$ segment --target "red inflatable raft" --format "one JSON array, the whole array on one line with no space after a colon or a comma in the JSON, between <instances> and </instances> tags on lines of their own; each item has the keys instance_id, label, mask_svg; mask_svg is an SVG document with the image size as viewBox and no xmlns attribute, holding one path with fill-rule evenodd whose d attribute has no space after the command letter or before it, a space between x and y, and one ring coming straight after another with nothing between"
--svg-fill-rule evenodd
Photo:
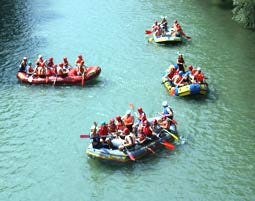
<instances>
[{"instance_id":1,"label":"red inflatable raft","mask_svg":"<svg viewBox=\"0 0 255 201\"><path fill-rule=\"evenodd\" d=\"M56 75L50 75L46 77L40 77L36 75L29 75L24 72L18 72L17 75L18 80L22 82L22 83L35 84L39 84L68 85L79 85L84 86L84 83L97 77L98 77L101 71L101 68L98 66L89 66L85 68L88 69L84 75L85 76L79 75L77 75L77 69L75 68L71 69L68 74L69 75L64 76Z\"/></svg>"}]
</instances>

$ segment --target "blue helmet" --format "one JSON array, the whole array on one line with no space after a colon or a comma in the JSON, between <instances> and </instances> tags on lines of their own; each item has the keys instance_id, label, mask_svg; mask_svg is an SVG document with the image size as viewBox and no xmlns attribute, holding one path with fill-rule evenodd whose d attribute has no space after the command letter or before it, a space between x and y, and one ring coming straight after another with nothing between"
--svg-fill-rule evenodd
<instances>
[{"instance_id":1,"label":"blue helmet","mask_svg":"<svg viewBox=\"0 0 255 201\"><path fill-rule=\"evenodd\" d=\"M175 69L178 69L178 64L174 64Z\"/></svg>"},{"instance_id":2,"label":"blue helmet","mask_svg":"<svg viewBox=\"0 0 255 201\"><path fill-rule=\"evenodd\" d=\"M179 75L182 76L184 74L183 71L179 71Z\"/></svg>"}]
</instances>

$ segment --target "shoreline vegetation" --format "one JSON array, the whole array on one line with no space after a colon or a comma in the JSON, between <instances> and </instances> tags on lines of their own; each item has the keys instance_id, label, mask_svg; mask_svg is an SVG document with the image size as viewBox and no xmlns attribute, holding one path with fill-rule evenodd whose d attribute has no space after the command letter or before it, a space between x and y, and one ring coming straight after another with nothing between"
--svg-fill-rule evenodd
<instances>
[{"instance_id":1,"label":"shoreline vegetation","mask_svg":"<svg viewBox=\"0 0 255 201\"><path fill-rule=\"evenodd\" d=\"M233 14L232 19L237 22L241 24L247 29L251 29L255 30L255 0L210 0L212 3L213 4L225 9L231 9Z\"/></svg>"}]
</instances>

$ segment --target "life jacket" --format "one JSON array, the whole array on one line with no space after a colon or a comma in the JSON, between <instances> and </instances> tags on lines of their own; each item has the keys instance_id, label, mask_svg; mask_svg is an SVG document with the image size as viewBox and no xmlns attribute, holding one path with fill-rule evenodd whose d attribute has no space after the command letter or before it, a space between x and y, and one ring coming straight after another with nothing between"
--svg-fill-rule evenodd
<instances>
[{"instance_id":1,"label":"life jacket","mask_svg":"<svg viewBox=\"0 0 255 201\"><path fill-rule=\"evenodd\" d=\"M131 125L133 122L133 116L131 115L128 116L126 115L123 120L125 125Z\"/></svg>"},{"instance_id":2,"label":"life jacket","mask_svg":"<svg viewBox=\"0 0 255 201\"><path fill-rule=\"evenodd\" d=\"M142 128L142 132L147 136L148 136L152 135L152 131L149 126L145 126Z\"/></svg>"},{"instance_id":3,"label":"life jacket","mask_svg":"<svg viewBox=\"0 0 255 201\"><path fill-rule=\"evenodd\" d=\"M198 82L202 82L204 80L204 76L202 72L199 73L195 75L195 80Z\"/></svg>"},{"instance_id":4,"label":"life jacket","mask_svg":"<svg viewBox=\"0 0 255 201\"><path fill-rule=\"evenodd\" d=\"M109 124L108 128L109 130L109 132L116 132L117 131L117 127L116 124L112 123L114 124Z\"/></svg>"},{"instance_id":5,"label":"life jacket","mask_svg":"<svg viewBox=\"0 0 255 201\"><path fill-rule=\"evenodd\" d=\"M52 61L50 62L48 62L47 67L52 68L53 68L54 64Z\"/></svg>"},{"instance_id":6,"label":"life jacket","mask_svg":"<svg viewBox=\"0 0 255 201\"><path fill-rule=\"evenodd\" d=\"M182 79L183 77L182 76L178 75L175 79L174 81L176 85L180 84L184 81Z\"/></svg>"},{"instance_id":7,"label":"life jacket","mask_svg":"<svg viewBox=\"0 0 255 201\"><path fill-rule=\"evenodd\" d=\"M43 59L37 59L36 63L38 67L44 67L45 63L44 63Z\"/></svg>"},{"instance_id":8,"label":"life jacket","mask_svg":"<svg viewBox=\"0 0 255 201\"><path fill-rule=\"evenodd\" d=\"M176 69L172 69L170 73L168 74L168 78L171 80L175 74L176 73Z\"/></svg>"},{"instance_id":9,"label":"life jacket","mask_svg":"<svg viewBox=\"0 0 255 201\"><path fill-rule=\"evenodd\" d=\"M108 130L107 126L100 126L99 130L98 131L99 136L106 137L107 133L108 135Z\"/></svg>"},{"instance_id":10,"label":"life jacket","mask_svg":"<svg viewBox=\"0 0 255 201\"><path fill-rule=\"evenodd\" d=\"M117 126L117 130L119 130L123 131L126 126L125 125L123 121L118 121L116 125Z\"/></svg>"}]
</instances>

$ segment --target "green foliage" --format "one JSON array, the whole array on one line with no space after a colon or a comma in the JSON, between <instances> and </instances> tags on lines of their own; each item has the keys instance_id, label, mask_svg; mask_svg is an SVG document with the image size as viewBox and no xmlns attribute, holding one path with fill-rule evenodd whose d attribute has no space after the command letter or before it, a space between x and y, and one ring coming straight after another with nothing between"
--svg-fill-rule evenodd
<instances>
[{"instance_id":1,"label":"green foliage","mask_svg":"<svg viewBox=\"0 0 255 201\"><path fill-rule=\"evenodd\" d=\"M234 9L233 10L233 19L240 23L245 24L243 25L247 28L255 29L255 0L233 0Z\"/></svg>"}]
</instances>

